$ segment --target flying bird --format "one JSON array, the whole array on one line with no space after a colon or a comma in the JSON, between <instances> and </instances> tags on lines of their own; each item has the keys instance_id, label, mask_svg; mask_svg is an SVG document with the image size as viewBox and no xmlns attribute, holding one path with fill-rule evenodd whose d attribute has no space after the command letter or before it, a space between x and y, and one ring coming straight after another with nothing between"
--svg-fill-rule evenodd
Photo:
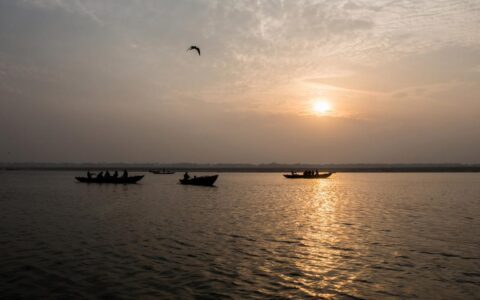
<instances>
[{"instance_id":1,"label":"flying bird","mask_svg":"<svg viewBox=\"0 0 480 300\"><path fill-rule=\"evenodd\" d=\"M187 50L188 51L192 50L196 50L197 51L199 56L201 55L201 53L200 48L194 45L190 46Z\"/></svg>"}]
</instances>

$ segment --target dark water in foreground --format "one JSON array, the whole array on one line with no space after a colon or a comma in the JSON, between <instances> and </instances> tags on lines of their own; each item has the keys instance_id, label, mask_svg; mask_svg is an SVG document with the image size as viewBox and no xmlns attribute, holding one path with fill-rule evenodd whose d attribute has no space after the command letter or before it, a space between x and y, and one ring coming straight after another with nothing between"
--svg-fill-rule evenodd
<instances>
[{"instance_id":1,"label":"dark water in foreground","mask_svg":"<svg viewBox=\"0 0 480 300\"><path fill-rule=\"evenodd\" d=\"M148 175L139 185L125 186L80 184L73 181L74 172L1 172L0 177L0 294L2 299L23 298L104 298L111 299L134 298L148 299L167 298L232 298L236 299L255 298L396 299L480 299L480 174L336 174L327 180L285 180L278 174L221 174L216 189L176 185L178 175Z\"/></svg>"}]
</instances>

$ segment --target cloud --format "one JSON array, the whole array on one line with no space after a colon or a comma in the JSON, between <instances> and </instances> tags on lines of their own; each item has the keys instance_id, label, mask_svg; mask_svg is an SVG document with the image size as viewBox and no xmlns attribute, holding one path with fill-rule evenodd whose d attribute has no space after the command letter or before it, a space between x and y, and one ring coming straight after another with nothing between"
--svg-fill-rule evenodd
<instances>
[{"instance_id":1,"label":"cloud","mask_svg":"<svg viewBox=\"0 0 480 300\"><path fill-rule=\"evenodd\" d=\"M327 27L333 32L337 33L341 33L349 31L357 31L362 30L371 29L374 27L374 23L372 21L357 19L333 19L335 20L331 20Z\"/></svg>"},{"instance_id":2,"label":"cloud","mask_svg":"<svg viewBox=\"0 0 480 300\"><path fill-rule=\"evenodd\" d=\"M350 160L397 159L402 156L387 139L393 134L406 144L425 146L411 132L432 130L446 122L453 128L444 135L435 132L434 145L441 147L441 139L452 139L447 133L460 136L461 130L472 129L473 116L478 116L478 74L475 70L479 60L480 37L478 29L480 3L472 1L316 1L246 1L182 0L158 1L24 0L0 2L0 96L4 118L0 120L2 132L18 141L3 140L1 146L14 149L23 143L29 149L40 147L34 158L46 157L50 146L43 146L38 137L44 137L56 147L72 154L71 159L91 147L84 145L92 134L95 148L84 159L105 158L111 148L119 149L117 159L146 158L152 161L164 146L172 160L188 159L188 153L196 152L197 159L242 160L242 150L246 161L259 161L273 157L277 160L315 160L315 147L330 144L319 156L332 161ZM331 100L341 118L311 118L304 113L310 100L323 97ZM192 44L202 47L202 57L185 54L185 49ZM291 143L303 145L305 156L295 158L296 153L287 150ZM456 116L448 115L453 111L449 99L457 100ZM371 141L383 141L378 150L371 148ZM351 144L359 144L359 154L350 152ZM418 158L429 157L420 148ZM24 128L19 136L11 128ZM135 149L130 140L144 146ZM176 148L187 150L176 156ZM72 145L60 145L65 139ZM115 130L127 126L120 134ZM224 146L230 151L219 151ZM466 160L474 156L465 154ZM440 153L437 158L447 158Z\"/></svg>"},{"instance_id":3,"label":"cloud","mask_svg":"<svg viewBox=\"0 0 480 300\"><path fill-rule=\"evenodd\" d=\"M477 76L468 72L470 66L480 59L480 50L463 47L449 47L427 53L413 54L389 61L385 62L381 65L353 67L351 73L344 76L331 77L327 78L309 78L308 80L316 83L336 86L341 88L375 92L386 92L388 93L409 88L417 88L423 86L430 86L444 84L448 84L454 81L460 81L474 82L478 80Z\"/></svg>"},{"instance_id":4,"label":"cloud","mask_svg":"<svg viewBox=\"0 0 480 300\"><path fill-rule=\"evenodd\" d=\"M96 7L92 4L96 3L91 1L71 0L22 0L21 2L24 4L33 6L38 8L47 9L62 9L70 13L77 13L88 17L95 22L99 24L103 25L103 22L98 16L95 12Z\"/></svg>"}]
</instances>

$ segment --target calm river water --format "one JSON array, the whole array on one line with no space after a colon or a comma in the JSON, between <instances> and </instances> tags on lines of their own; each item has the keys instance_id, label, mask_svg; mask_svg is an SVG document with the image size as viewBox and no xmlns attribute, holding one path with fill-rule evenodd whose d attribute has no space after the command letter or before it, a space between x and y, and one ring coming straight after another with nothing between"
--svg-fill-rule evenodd
<instances>
[{"instance_id":1,"label":"calm river water","mask_svg":"<svg viewBox=\"0 0 480 300\"><path fill-rule=\"evenodd\" d=\"M179 175L147 175L140 184L128 186L102 185L76 183L72 178L80 172L31 172L11 171L0 173L0 295L2 299L26 298L39 299L105 298L110 299L156 299L160 298L199 299L280 299L284 298L347 299L480 299L480 174L334 174L329 180L286 180L279 174L221 174L215 188L177 185Z\"/></svg>"}]
</instances>

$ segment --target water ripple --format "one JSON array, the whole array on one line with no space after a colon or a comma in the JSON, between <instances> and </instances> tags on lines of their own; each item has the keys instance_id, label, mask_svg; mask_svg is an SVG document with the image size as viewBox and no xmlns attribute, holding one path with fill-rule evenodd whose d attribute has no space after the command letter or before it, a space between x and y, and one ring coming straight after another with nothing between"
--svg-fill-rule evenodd
<instances>
[{"instance_id":1,"label":"water ripple","mask_svg":"<svg viewBox=\"0 0 480 300\"><path fill-rule=\"evenodd\" d=\"M480 293L480 259L478 255L480 219L479 212L480 176L472 174L336 174L330 180L312 181L289 181L276 174L223 174L217 189L185 188L176 184L176 177L147 176L142 185L117 187L74 184L72 180L74 174L66 172L15 172L0 174L1 215L0 222L0 289L3 298L95 298L124 299L140 298L215 299L379 299L471 299Z\"/></svg>"}]
</instances>

